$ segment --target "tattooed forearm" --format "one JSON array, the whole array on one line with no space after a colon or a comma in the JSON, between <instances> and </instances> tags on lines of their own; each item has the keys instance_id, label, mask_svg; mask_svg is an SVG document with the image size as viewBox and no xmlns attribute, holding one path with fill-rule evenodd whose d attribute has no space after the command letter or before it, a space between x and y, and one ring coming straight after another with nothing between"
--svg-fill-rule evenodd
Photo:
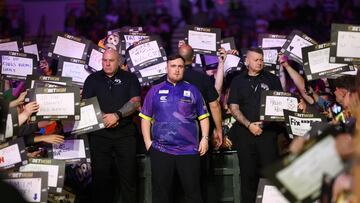
<instances>
[{"instance_id":1,"label":"tattooed forearm","mask_svg":"<svg viewBox=\"0 0 360 203\"><path fill-rule=\"evenodd\" d=\"M118 111L121 112L122 117L124 117L128 116L132 114L137 110L140 105L140 102L135 102L129 101L123 105Z\"/></svg>"},{"instance_id":2,"label":"tattooed forearm","mask_svg":"<svg viewBox=\"0 0 360 203\"><path fill-rule=\"evenodd\" d=\"M242 124L246 127L248 127L251 122L243 115L239 108L239 105L237 104L230 104L230 110L232 115L237 121L238 122Z\"/></svg>"}]
</instances>

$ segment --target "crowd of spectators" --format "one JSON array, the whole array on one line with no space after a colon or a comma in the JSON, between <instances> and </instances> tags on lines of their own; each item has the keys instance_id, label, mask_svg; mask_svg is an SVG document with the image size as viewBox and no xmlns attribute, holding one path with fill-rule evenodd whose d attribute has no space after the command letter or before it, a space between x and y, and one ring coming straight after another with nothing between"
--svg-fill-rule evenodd
<instances>
[{"instance_id":1,"label":"crowd of spectators","mask_svg":"<svg viewBox=\"0 0 360 203\"><path fill-rule=\"evenodd\" d=\"M276 1L267 11L257 14L252 13L243 3L241 0L232 0L226 1L228 10L225 14L221 12L214 0L197 1L179 0L179 7L181 17L177 18L172 15L170 10L163 5L165 4L159 4L154 1L150 6L155 8L149 9L137 9L133 7L129 1L120 1L117 3L106 4L105 8L100 7L80 6L70 6L66 7L65 14L64 31L70 34L86 37L96 43L106 35L106 31L124 26L142 26L146 32L160 36L163 41L163 45L170 55L171 49L171 39L176 28L185 24L190 24L221 28L223 37L234 37L236 41L237 47L248 47L257 45L257 35L263 32L288 35L294 29L299 29L320 43L329 41L329 34L331 23L342 23L355 24L359 18L360 8L355 5L353 0L316 0L312 5L307 0L303 0L298 6L291 6L291 1L286 1L281 7ZM3 9L0 13L0 37L2 38L17 35L23 37L27 27L31 25L25 25L23 12L21 7ZM16 15L10 15L16 12ZM53 33L46 33L50 35Z\"/></svg>"}]
</instances>

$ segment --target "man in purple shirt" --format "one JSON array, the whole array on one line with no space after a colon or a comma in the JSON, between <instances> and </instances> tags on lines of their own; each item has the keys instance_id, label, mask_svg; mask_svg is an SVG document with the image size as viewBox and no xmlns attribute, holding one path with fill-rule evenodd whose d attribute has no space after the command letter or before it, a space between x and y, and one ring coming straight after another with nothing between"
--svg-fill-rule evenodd
<instances>
[{"instance_id":1,"label":"man in purple shirt","mask_svg":"<svg viewBox=\"0 0 360 203\"><path fill-rule=\"evenodd\" d=\"M140 115L142 117L141 126L144 139L145 145L150 154L152 175L152 187L153 203L163 203L172 202L170 197L174 175L177 173L183 188L186 202L202 203L200 188L200 156L204 155L208 149L209 114L201 94L197 88L189 83L183 81L183 77L185 69L185 60L178 55L168 57L167 72L167 80L159 84L152 87L147 94ZM198 121L199 119L202 135L200 143L198 142L199 137Z\"/></svg>"}]
</instances>

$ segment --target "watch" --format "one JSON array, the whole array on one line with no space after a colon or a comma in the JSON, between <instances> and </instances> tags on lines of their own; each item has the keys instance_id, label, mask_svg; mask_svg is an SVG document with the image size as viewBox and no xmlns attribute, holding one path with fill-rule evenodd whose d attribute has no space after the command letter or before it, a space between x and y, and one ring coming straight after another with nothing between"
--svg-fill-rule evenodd
<instances>
[{"instance_id":1,"label":"watch","mask_svg":"<svg viewBox=\"0 0 360 203\"><path fill-rule=\"evenodd\" d=\"M119 121L122 117L122 112L120 111L116 111L117 117L118 115Z\"/></svg>"}]
</instances>

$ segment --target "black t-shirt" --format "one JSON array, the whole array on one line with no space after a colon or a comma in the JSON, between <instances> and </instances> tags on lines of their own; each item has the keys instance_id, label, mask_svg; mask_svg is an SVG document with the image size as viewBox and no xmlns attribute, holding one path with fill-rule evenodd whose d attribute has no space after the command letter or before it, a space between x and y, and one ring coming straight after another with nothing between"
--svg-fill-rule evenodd
<instances>
[{"instance_id":1,"label":"black t-shirt","mask_svg":"<svg viewBox=\"0 0 360 203\"><path fill-rule=\"evenodd\" d=\"M184 80L194 85L198 88L202 95L206 104L208 105L208 103L215 101L219 96L214 86L214 85L209 76L203 73L196 71L191 68L191 65L187 65L184 74ZM167 76L165 75L155 82L154 84L158 84L166 80Z\"/></svg>"},{"instance_id":2,"label":"black t-shirt","mask_svg":"<svg viewBox=\"0 0 360 203\"><path fill-rule=\"evenodd\" d=\"M247 71L245 71L233 79L230 88L230 92L228 102L230 104L238 104L239 108L242 113L250 122L254 122L259 121L260 115L260 104L261 92L268 90L282 91L282 87L280 81L278 77L266 71L262 71L259 75L255 76L249 76Z\"/></svg>"},{"instance_id":3,"label":"black t-shirt","mask_svg":"<svg viewBox=\"0 0 360 203\"><path fill-rule=\"evenodd\" d=\"M82 94L82 98L85 99L93 97L97 97L101 111L104 113L113 113L118 110L133 97L140 96L140 85L137 77L133 74L120 69L119 69L117 73L113 76L111 78L107 77L103 70L94 73L87 77L85 81ZM132 122L132 117L128 116L121 119L118 126L114 128L108 129L105 133L103 129L94 133L99 134L106 134L106 132L121 131L125 133L130 132L124 129Z\"/></svg>"}]
</instances>

